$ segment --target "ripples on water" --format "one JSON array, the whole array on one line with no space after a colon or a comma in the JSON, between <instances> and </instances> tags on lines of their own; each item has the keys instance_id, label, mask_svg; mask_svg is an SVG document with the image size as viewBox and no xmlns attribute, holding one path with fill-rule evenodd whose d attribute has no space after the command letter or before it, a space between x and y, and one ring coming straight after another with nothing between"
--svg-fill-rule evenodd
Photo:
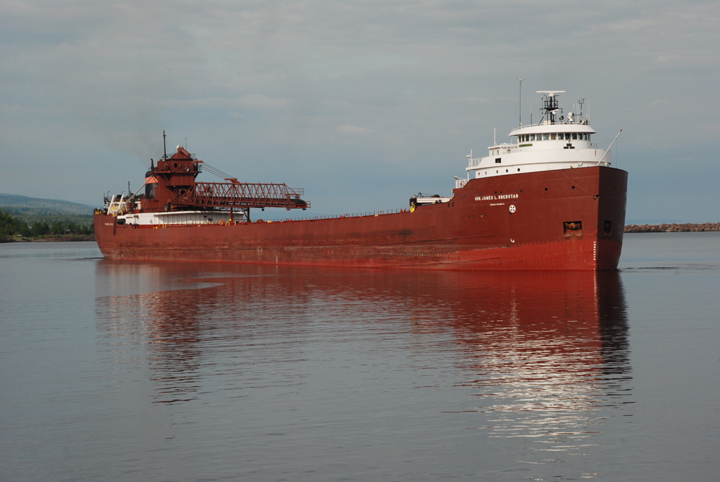
<instances>
[{"instance_id":1,"label":"ripples on water","mask_svg":"<svg viewBox=\"0 0 720 482\"><path fill-rule=\"evenodd\" d=\"M605 415L599 408L629 402L624 382L629 379L625 306L618 272L597 276L587 273L503 274L368 272L221 267L208 274L206 266L129 265L101 262L96 278L131 283L140 278L173 289L132 295L97 297L98 328L113 357L111 364L148 368L153 385L152 402L173 404L199 402L220 392L225 399L255 398L256 391L270 390L276 397L299 397L297 411L306 412L305 403L325 405L326 415L350 431L362 430L368 416L384 424L383 410L430 410L415 421L423 428L410 430L431 445L436 442L432 427L455 414L486 413L483 417L460 417L460 430L485 433L489 437L522 437L532 439L526 463L544 464L545 452L582 452ZM125 293L131 288L119 286L110 288ZM356 406L350 416L342 406ZM274 436L288 435L283 427ZM433 403L423 403L429 392ZM329 429L326 437L340 436ZM398 433L409 430L400 423Z\"/></svg>"},{"instance_id":2,"label":"ripples on water","mask_svg":"<svg viewBox=\"0 0 720 482\"><path fill-rule=\"evenodd\" d=\"M2 398L20 418L2 418L5 451L0 472L4 480L40 480L55 463L55 480L249 480L435 480L441 478L485 478L489 480L572 480L622 475L619 439L630 438L637 399L630 357L628 306L621 273L440 273L108 262L76 253L66 258L51 250L41 255L31 250L25 255L4 251L0 263L21 280L3 296L3 359L28 365L19 369L22 379L7 377L16 394ZM35 276L40 289L55 285L70 269L78 286L66 279L55 311L45 302L40 312L28 305L22 276ZM66 344L61 353L46 342L46 357L26 343L42 329L65 333L55 344ZM35 445L28 434L40 432L48 455L35 457L36 471L17 464ZM62 371L64 385L55 385L48 377ZM73 424L58 430L69 415Z\"/></svg>"}]
</instances>

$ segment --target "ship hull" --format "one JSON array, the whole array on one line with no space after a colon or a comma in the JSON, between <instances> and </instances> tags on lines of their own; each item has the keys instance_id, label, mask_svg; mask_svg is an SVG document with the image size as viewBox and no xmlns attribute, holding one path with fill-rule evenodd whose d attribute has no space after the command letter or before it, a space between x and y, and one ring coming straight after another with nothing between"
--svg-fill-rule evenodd
<instances>
[{"instance_id":1,"label":"ship hull","mask_svg":"<svg viewBox=\"0 0 720 482\"><path fill-rule=\"evenodd\" d=\"M309 266L464 270L576 270L591 271L616 269L621 253L626 201L627 172L607 167L586 167L470 180L463 188L455 189L451 202L423 206L397 213L277 222L256 222L225 225L220 224L148 226L119 225L113 215L95 215L95 231L99 247L106 258L114 260L241 263Z\"/></svg>"}]
</instances>

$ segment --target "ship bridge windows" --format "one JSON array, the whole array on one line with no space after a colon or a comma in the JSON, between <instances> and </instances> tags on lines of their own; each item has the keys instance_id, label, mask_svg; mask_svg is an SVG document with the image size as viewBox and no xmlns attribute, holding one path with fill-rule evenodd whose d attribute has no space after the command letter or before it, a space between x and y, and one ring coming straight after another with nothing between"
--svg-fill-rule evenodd
<instances>
[{"instance_id":1,"label":"ship bridge windows","mask_svg":"<svg viewBox=\"0 0 720 482\"><path fill-rule=\"evenodd\" d=\"M578 133L574 132L572 133L554 133L532 134L519 135L518 138L520 142L536 142L552 140L568 141L573 140L581 140L590 141L590 134L586 133Z\"/></svg>"}]
</instances>

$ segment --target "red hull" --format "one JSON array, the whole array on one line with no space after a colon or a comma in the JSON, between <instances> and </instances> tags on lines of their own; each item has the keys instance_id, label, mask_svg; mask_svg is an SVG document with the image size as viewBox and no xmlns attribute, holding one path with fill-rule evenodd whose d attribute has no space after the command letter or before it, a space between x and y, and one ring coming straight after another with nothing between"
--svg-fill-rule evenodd
<instances>
[{"instance_id":1,"label":"red hull","mask_svg":"<svg viewBox=\"0 0 720 482\"><path fill-rule=\"evenodd\" d=\"M168 225L164 227L119 225L113 215L95 215L95 231L99 246L106 259L270 264L307 266L364 267L460 270L610 270L617 267L621 251L625 216L627 172L605 167L586 168L520 174L469 181L465 187L455 190L452 202L418 207L414 212L340 218L265 223L261 222L226 225ZM568 225L576 226L579 221L583 229L567 230Z\"/></svg>"}]
</instances>

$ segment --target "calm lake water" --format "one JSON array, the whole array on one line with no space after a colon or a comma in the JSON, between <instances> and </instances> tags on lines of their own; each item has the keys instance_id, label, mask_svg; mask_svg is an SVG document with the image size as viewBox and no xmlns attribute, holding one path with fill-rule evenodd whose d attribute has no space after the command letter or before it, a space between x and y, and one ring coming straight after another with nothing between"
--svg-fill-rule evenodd
<instances>
[{"instance_id":1,"label":"calm lake water","mask_svg":"<svg viewBox=\"0 0 720 482\"><path fill-rule=\"evenodd\" d=\"M618 273L442 273L107 262L93 243L0 244L0 481L208 481L223 480L426 481L448 479L560 481L586 479L615 481L718 480L720 445L720 233L627 234Z\"/></svg>"}]
</instances>

